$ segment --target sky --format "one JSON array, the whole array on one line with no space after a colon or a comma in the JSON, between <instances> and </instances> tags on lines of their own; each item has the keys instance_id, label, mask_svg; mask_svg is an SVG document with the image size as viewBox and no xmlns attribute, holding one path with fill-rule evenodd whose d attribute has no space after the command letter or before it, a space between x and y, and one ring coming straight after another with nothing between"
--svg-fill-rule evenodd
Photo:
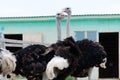
<instances>
[{"instance_id":1,"label":"sky","mask_svg":"<svg viewBox=\"0 0 120 80\"><path fill-rule=\"evenodd\" d=\"M9 17L26 16L47 16L56 15L56 13L61 12L63 8L68 7L70 7L72 11L72 15L76 15L91 14L120 14L120 0L0 0L0 17Z\"/></svg>"}]
</instances>

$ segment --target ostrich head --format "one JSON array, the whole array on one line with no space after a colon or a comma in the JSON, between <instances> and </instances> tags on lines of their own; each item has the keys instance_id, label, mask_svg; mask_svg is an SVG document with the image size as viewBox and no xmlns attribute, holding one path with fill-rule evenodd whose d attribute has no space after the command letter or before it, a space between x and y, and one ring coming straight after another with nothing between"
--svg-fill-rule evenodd
<instances>
[{"instance_id":1,"label":"ostrich head","mask_svg":"<svg viewBox=\"0 0 120 80\"><path fill-rule=\"evenodd\" d=\"M71 14L71 8L67 7L68 8L64 8L63 11L64 12L68 14Z\"/></svg>"},{"instance_id":2,"label":"ostrich head","mask_svg":"<svg viewBox=\"0 0 120 80\"><path fill-rule=\"evenodd\" d=\"M56 16L57 19L63 19L64 18L64 14L62 13L57 13Z\"/></svg>"},{"instance_id":3,"label":"ostrich head","mask_svg":"<svg viewBox=\"0 0 120 80\"><path fill-rule=\"evenodd\" d=\"M5 75L9 74L15 70L16 66L16 60L15 56L12 55L12 53L5 49L2 49L1 47L0 52L0 74Z\"/></svg>"}]
</instances>

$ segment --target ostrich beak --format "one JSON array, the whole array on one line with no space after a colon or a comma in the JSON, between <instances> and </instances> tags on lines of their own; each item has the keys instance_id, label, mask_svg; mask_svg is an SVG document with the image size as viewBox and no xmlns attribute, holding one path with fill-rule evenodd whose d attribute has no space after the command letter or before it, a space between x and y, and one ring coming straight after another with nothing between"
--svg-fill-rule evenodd
<instances>
[{"instance_id":1,"label":"ostrich beak","mask_svg":"<svg viewBox=\"0 0 120 80\"><path fill-rule=\"evenodd\" d=\"M61 18L64 18L65 17L63 13L61 13Z\"/></svg>"},{"instance_id":2,"label":"ostrich beak","mask_svg":"<svg viewBox=\"0 0 120 80\"><path fill-rule=\"evenodd\" d=\"M67 7L63 9L62 8L62 12L67 12L65 13L71 12L71 8L69 7Z\"/></svg>"},{"instance_id":3,"label":"ostrich beak","mask_svg":"<svg viewBox=\"0 0 120 80\"><path fill-rule=\"evenodd\" d=\"M66 12L66 8L65 8L61 10L63 11L61 12Z\"/></svg>"}]
</instances>

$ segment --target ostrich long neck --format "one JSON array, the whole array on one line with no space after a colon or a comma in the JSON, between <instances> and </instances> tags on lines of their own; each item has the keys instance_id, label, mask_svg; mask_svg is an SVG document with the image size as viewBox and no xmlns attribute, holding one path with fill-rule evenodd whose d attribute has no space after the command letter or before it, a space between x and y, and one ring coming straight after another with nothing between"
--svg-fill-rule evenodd
<instances>
[{"instance_id":1,"label":"ostrich long neck","mask_svg":"<svg viewBox=\"0 0 120 80\"><path fill-rule=\"evenodd\" d=\"M68 17L66 27L66 37L69 37L70 35L70 21L71 13L68 13Z\"/></svg>"},{"instance_id":2,"label":"ostrich long neck","mask_svg":"<svg viewBox=\"0 0 120 80\"><path fill-rule=\"evenodd\" d=\"M60 18L56 18L57 26L57 32L58 40L61 40L61 29L60 22Z\"/></svg>"}]
</instances>

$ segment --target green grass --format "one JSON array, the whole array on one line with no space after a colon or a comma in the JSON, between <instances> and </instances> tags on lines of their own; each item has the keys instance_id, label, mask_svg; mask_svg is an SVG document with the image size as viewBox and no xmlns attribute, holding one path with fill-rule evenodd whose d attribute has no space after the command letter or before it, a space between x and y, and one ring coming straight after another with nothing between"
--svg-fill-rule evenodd
<instances>
[{"instance_id":1,"label":"green grass","mask_svg":"<svg viewBox=\"0 0 120 80\"><path fill-rule=\"evenodd\" d=\"M20 76L18 77L17 77L14 79L8 79L11 80L26 80L26 79Z\"/></svg>"},{"instance_id":2,"label":"green grass","mask_svg":"<svg viewBox=\"0 0 120 80\"><path fill-rule=\"evenodd\" d=\"M74 80L74 78L70 76L65 80Z\"/></svg>"},{"instance_id":3,"label":"green grass","mask_svg":"<svg viewBox=\"0 0 120 80\"><path fill-rule=\"evenodd\" d=\"M18 78L14 80L27 80L25 78L21 77ZM70 76L69 77L68 76L66 80L74 80L74 78ZM11 80L13 79L8 79Z\"/></svg>"}]
</instances>

